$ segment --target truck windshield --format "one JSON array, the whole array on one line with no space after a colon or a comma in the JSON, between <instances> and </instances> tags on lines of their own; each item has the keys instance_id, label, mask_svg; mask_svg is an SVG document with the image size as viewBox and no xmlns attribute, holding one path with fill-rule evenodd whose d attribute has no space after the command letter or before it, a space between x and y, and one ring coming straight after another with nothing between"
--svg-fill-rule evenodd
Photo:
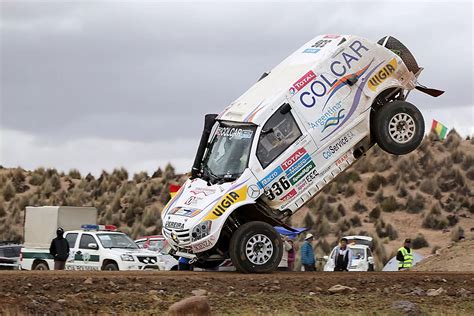
<instances>
[{"instance_id":1,"label":"truck windshield","mask_svg":"<svg viewBox=\"0 0 474 316\"><path fill-rule=\"evenodd\" d=\"M138 249L138 247L133 240L126 235L124 234L123 234L102 233L97 235L101 243L104 248L113 248L134 249Z\"/></svg>"},{"instance_id":2,"label":"truck windshield","mask_svg":"<svg viewBox=\"0 0 474 316\"><path fill-rule=\"evenodd\" d=\"M219 125L215 131L203 164L203 175L210 181L233 181L241 175L247 167L252 142L256 127L255 125L247 124L240 124L229 122L219 122Z\"/></svg>"}]
</instances>

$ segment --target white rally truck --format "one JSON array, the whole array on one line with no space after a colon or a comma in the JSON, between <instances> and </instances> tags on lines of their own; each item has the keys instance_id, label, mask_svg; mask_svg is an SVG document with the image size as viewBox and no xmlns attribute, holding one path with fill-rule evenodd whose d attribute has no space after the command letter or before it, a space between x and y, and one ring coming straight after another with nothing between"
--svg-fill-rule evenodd
<instances>
[{"instance_id":1,"label":"white rally truck","mask_svg":"<svg viewBox=\"0 0 474 316\"><path fill-rule=\"evenodd\" d=\"M273 69L218 115L208 114L190 177L162 211L163 234L169 242L171 254L191 259L197 267L209 268L220 264L229 257L238 271L249 273L269 272L275 270L282 256L282 241L272 226L286 226L283 221L304 205L339 174L350 166L375 144L391 154L402 155L417 149L424 135L424 122L421 112L405 99L411 90L416 89L433 96L442 95L442 91L419 86L417 78L422 70L406 47L393 37L384 37L377 43L352 35L321 35L309 41Z\"/></svg>"},{"instance_id":2,"label":"white rally truck","mask_svg":"<svg viewBox=\"0 0 474 316\"><path fill-rule=\"evenodd\" d=\"M130 237L123 233L115 231L114 225L80 224L84 223L96 223L97 209L90 207L45 206L47 207L27 207L25 215L25 231L24 236L25 242L20 254L21 270L54 270L54 260L49 251L51 241L55 236L57 227L65 228L64 238L69 242L70 253L65 266L65 270L132 270L159 269L161 263L154 252L140 249Z\"/></svg>"}]
</instances>

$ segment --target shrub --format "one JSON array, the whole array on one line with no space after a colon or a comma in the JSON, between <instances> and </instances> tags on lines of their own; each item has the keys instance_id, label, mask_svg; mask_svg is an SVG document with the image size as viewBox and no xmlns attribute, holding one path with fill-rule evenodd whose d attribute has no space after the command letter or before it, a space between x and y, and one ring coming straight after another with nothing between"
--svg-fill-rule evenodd
<instances>
[{"instance_id":1,"label":"shrub","mask_svg":"<svg viewBox=\"0 0 474 316\"><path fill-rule=\"evenodd\" d=\"M369 218L373 219L374 220L379 219L381 214L380 208L378 207L374 207L376 208L373 208L371 212L369 214Z\"/></svg>"},{"instance_id":2,"label":"shrub","mask_svg":"<svg viewBox=\"0 0 474 316\"><path fill-rule=\"evenodd\" d=\"M383 190L384 189L380 188L375 195L375 199L377 203L381 203L385 198L383 192Z\"/></svg>"},{"instance_id":3,"label":"shrub","mask_svg":"<svg viewBox=\"0 0 474 316\"><path fill-rule=\"evenodd\" d=\"M143 182L148 179L148 175L146 171L141 171L143 172L137 173L134 175L133 179L136 183L140 183Z\"/></svg>"},{"instance_id":4,"label":"shrub","mask_svg":"<svg viewBox=\"0 0 474 316\"><path fill-rule=\"evenodd\" d=\"M361 227L362 225L360 217L358 215L354 215L350 220L352 227Z\"/></svg>"},{"instance_id":5,"label":"shrub","mask_svg":"<svg viewBox=\"0 0 474 316\"><path fill-rule=\"evenodd\" d=\"M309 211L305 216L303 222L305 227L308 228L312 228L314 225L315 224L313 219Z\"/></svg>"},{"instance_id":6,"label":"shrub","mask_svg":"<svg viewBox=\"0 0 474 316\"><path fill-rule=\"evenodd\" d=\"M42 185L44 181L44 177L40 174L36 172L33 172L29 181L30 184L33 185L37 186Z\"/></svg>"},{"instance_id":7,"label":"shrub","mask_svg":"<svg viewBox=\"0 0 474 316\"><path fill-rule=\"evenodd\" d=\"M474 166L474 156L467 154L464 158L462 163L461 168L465 171Z\"/></svg>"},{"instance_id":8,"label":"shrub","mask_svg":"<svg viewBox=\"0 0 474 316\"><path fill-rule=\"evenodd\" d=\"M457 224L459 221L459 217L457 215L451 214L446 217L448 222L448 223L449 226L453 226Z\"/></svg>"},{"instance_id":9,"label":"shrub","mask_svg":"<svg viewBox=\"0 0 474 316\"><path fill-rule=\"evenodd\" d=\"M53 188L54 192L58 191L61 187L61 184L59 176L56 174L52 176L50 180Z\"/></svg>"},{"instance_id":10,"label":"shrub","mask_svg":"<svg viewBox=\"0 0 474 316\"><path fill-rule=\"evenodd\" d=\"M159 168L152 174L152 178L161 178L163 174L163 170L162 172L161 168Z\"/></svg>"},{"instance_id":11,"label":"shrub","mask_svg":"<svg viewBox=\"0 0 474 316\"><path fill-rule=\"evenodd\" d=\"M454 164L458 164L462 162L464 158L464 153L458 149L457 149L451 152L451 159L452 159Z\"/></svg>"},{"instance_id":12,"label":"shrub","mask_svg":"<svg viewBox=\"0 0 474 316\"><path fill-rule=\"evenodd\" d=\"M445 219L440 215L436 215L431 212L430 211L425 217L422 223L422 227L425 228L439 230L446 228L448 225L448 221Z\"/></svg>"},{"instance_id":13,"label":"shrub","mask_svg":"<svg viewBox=\"0 0 474 316\"><path fill-rule=\"evenodd\" d=\"M414 199L411 195L409 195L407 200L406 207L407 212L413 214L417 214L421 212L424 208L424 198L418 192L415 197Z\"/></svg>"},{"instance_id":14,"label":"shrub","mask_svg":"<svg viewBox=\"0 0 474 316\"><path fill-rule=\"evenodd\" d=\"M4 200L1 196L0 199L0 218L4 217L7 213L6 213Z\"/></svg>"},{"instance_id":15,"label":"shrub","mask_svg":"<svg viewBox=\"0 0 474 316\"><path fill-rule=\"evenodd\" d=\"M416 237L416 238L412 240L412 248L414 249L418 249L426 247L429 247L429 243L428 242L425 238L420 232Z\"/></svg>"},{"instance_id":16,"label":"shrub","mask_svg":"<svg viewBox=\"0 0 474 316\"><path fill-rule=\"evenodd\" d=\"M380 186L385 186L387 182L387 180L382 176L378 174L374 174L369 180L367 184L367 189L370 191L377 191Z\"/></svg>"},{"instance_id":17,"label":"shrub","mask_svg":"<svg viewBox=\"0 0 474 316\"><path fill-rule=\"evenodd\" d=\"M381 210L385 212L393 212L399 209L399 205L396 200L393 196L392 196L385 198L380 205Z\"/></svg>"},{"instance_id":18,"label":"shrub","mask_svg":"<svg viewBox=\"0 0 474 316\"><path fill-rule=\"evenodd\" d=\"M367 207L360 201L357 201L353 206L352 210L358 213L363 213L368 211Z\"/></svg>"},{"instance_id":19,"label":"shrub","mask_svg":"<svg viewBox=\"0 0 474 316\"><path fill-rule=\"evenodd\" d=\"M120 182L127 181L128 179L128 172L125 168L121 167L120 169L114 169L111 175L111 177L115 178L116 179Z\"/></svg>"},{"instance_id":20,"label":"shrub","mask_svg":"<svg viewBox=\"0 0 474 316\"><path fill-rule=\"evenodd\" d=\"M346 210L344 206L345 205L339 204L337 207L337 211L341 216L345 216L346 214Z\"/></svg>"},{"instance_id":21,"label":"shrub","mask_svg":"<svg viewBox=\"0 0 474 316\"><path fill-rule=\"evenodd\" d=\"M346 171L339 175L337 179L339 181L337 182L347 183L352 182L357 182L361 181L361 179L357 171L350 170L352 171Z\"/></svg>"},{"instance_id":22,"label":"shrub","mask_svg":"<svg viewBox=\"0 0 474 316\"><path fill-rule=\"evenodd\" d=\"M79 170L75 169L71 169L68 174L70 178L75 179L81 179L81 174Z\"/></svg>"},{"instance_id":23,"label":"shrub","mask_svg":"<svg viewBox=\"0 0 474 316\"><path fill-rule=\"evenodd\" d=\"M379 220L376 224L375 227L378 237L383 238L387 237L391 240L394 240L398 238L398 234L394 227L390 224L386 224L383 220Z\"/></svg>"},{"instance_id":24,"label":"shrub","mask_svg":"<svg viewBox=\"0 0 474 316\"><path fill-rule=\"evenodd\" d=\"M398 193L398 197L406 197L408 194L408 192L406 188L404 183L402 181L399 186Z\"/></svg>"},{"instance_id":25,"label":"shrub","mask_svg":"<svg viewBox=\"0 0 474 316\"><path fill-rule=\"evenodd\" d=\"M456 230L455 228L451 233L451 240L456 242L464 238L464 229L463 231L462 227L458 226Z\"/></svg>"},{"instance_id":26,"label":"shrub","mask_svg":"<svg viewBox=\"0 0 474 316\"><path fill-rule=\"evenodd\" d=\"M435 181L430 177L428 177L423 180L420 185L420 190L425 193L432 195L434 194L437 187Z\"/></svg>"},{"instance_id":27,"label":"shrub","mask_svg":"<svg viewBox=\"0 0 474 316\"><path fill-rule=\"evenodd\" d=\"M315 226L315 231L317 235L322 236L327 236L330 232L330 225L328 220L324 215L322 216L318 216L314 228Z\"/></svg>"},{"instance_id":28,"label":"shrub","mask_svg":"<svg viewBox=\"0 0 474 316\"><path fill-rule=\"evenodd\" d=\"M173 166L169 163L165 166L164 175L165 179L171 180L170 179L174 178L175 174L175 170Z\"/></svg>"},{"instance_id":29,"label":"shrub","mask_svg":"<svg viewBox=\"0 0 474 316\"><path fill-rule=\"evenodd\" d=\"M341 219L338 223L337 225L339 229L341 232L345 232L351 228L351 223L346 219Z\"/></svg>"},{"instance_id":30,"label":"shrub","mask_svg":"<svg viewBox=\"0 0 474 316\"><path fill-rule=\"evenodd\" d=\"M376 171L381 172L383 172L387 170L391 167L391 163L387 155L384 155L384 156L377 158L375 162L376 170Z\"/></svg>"},{"instance_id":31,"label":"shrub","mask_svg":"<svg viewBox=\"0 0 474 316\"><path fill-rule=\"evenodd\" d=\"M354 195L355 193L355 189L354 187L350 182L347 186L345 193L345 197L350 197Z\"/></svg>"},{"instance_id":32,"label":"shrub","mask_svg":"<svg viewBox=\"0 0 474 316\"><path fill-rule=\"evenodd\" d=\"M8 180L5 185L3 189L3 199L4 197L5 201L10 201L14 196L15 198L16 191L11 181L12 180Z\"/></svg>"}]
</instances>

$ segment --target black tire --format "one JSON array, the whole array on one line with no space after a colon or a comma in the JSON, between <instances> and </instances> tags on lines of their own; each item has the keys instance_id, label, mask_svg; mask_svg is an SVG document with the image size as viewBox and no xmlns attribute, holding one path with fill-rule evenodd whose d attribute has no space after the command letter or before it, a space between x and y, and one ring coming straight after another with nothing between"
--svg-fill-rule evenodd
<instances>
[{"instance_id":1,"label":"black tire","mask_svg":"<svg viewBox=\"0 0 474 316\"><path fill-rule=\"evenodd\" d=\"M423 139L425 129L423 116L419 110L412 104L405 101L395 101L386 104L377 111L375 118L373 132L375 140L380 147L391 154L398 155L404 155L416 149L420 144Z\"/></svg>"},{"instance_id":2,"label":"black tire","mask_svg":"<svg viewBox=\"0 0 474 316\"><path fill-rule=\"evenodd\" d=\"M225 260L219 260L203 261L197 260L193 265L194 267L204 269L212 269L216 268L221 265L224 261Z\"/></svg>"},{"instance_id":3,"label":"black tire","mask_svg":"<svg viewBox=\"0 0 474 316\"><path fill-rule=\"evenodd\" d=\"M388 36L388 38L386 41L387 35L377 42L378 44L383 45L384 42L386 42L384 47L392 51L400 57L406 66L408 70L414 73L414 74L418 73L420 69L413 55L404 44L403 44L398 40L392 36Z\"/></svg>"},{"instance_id":4,"label":"black tire","mask_svg":"<svg viewBox=\"0 0 474 316\"><path fill-rule=\"evenodd\" d=\"M245 273L268 273L276 270L281 260L283 252L283 246L280 236L271 225L264 222L254 221L241 225L232 236L229 247L229 253L233 264L238 271ZM246 249L255 249L258 247L263 247L263 251L267 254L257 257L255 252L250 251L247 253Z\"/></svg>"},{"instance_id":5,"label":"black tire","mask_svg":"<svg viewBox=\"0 0 474 316\"><path fill-rule=\"evenodd\" d=\"M45 262L40 262L36 264L35 263L34 270L49 270L49 267L47 263Z\"/></svg>"},{"instance_id":6,"label":"black tire","mask_svg":"<svg viewBox=\"0 0 474 316\"><path fill-rule=\"evenodd\" d=\"M103 270L108 271L118 271L119 269L116 263L109 263L104 266Z\"/></svg>"},{"instance_id":7,"label":"black tire","mask_svg":"<svg viewBox=\"0 0 474 316\"><path fill-rule=\"evenodd\" d=\"M369 272L374 272L375 271L374 266L374 264L369 264L368 269Z\"/></svg>"}]
</instances>

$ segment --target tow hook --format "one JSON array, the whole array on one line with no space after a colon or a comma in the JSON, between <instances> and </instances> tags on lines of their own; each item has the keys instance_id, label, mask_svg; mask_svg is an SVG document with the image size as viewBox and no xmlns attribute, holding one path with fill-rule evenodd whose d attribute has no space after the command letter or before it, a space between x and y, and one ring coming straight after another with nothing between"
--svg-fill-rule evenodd
<instances>
[{"instance_id":1,"label":"tow hook","mask_svg":"<svg viewBox=\"0 0 474 316\"><path fill-rule=\"evenodd\" d=\"M192 259L191 259L188 264L193 264L197 261L197 257L196 257Z\"/></svg>"}]
</instances>

